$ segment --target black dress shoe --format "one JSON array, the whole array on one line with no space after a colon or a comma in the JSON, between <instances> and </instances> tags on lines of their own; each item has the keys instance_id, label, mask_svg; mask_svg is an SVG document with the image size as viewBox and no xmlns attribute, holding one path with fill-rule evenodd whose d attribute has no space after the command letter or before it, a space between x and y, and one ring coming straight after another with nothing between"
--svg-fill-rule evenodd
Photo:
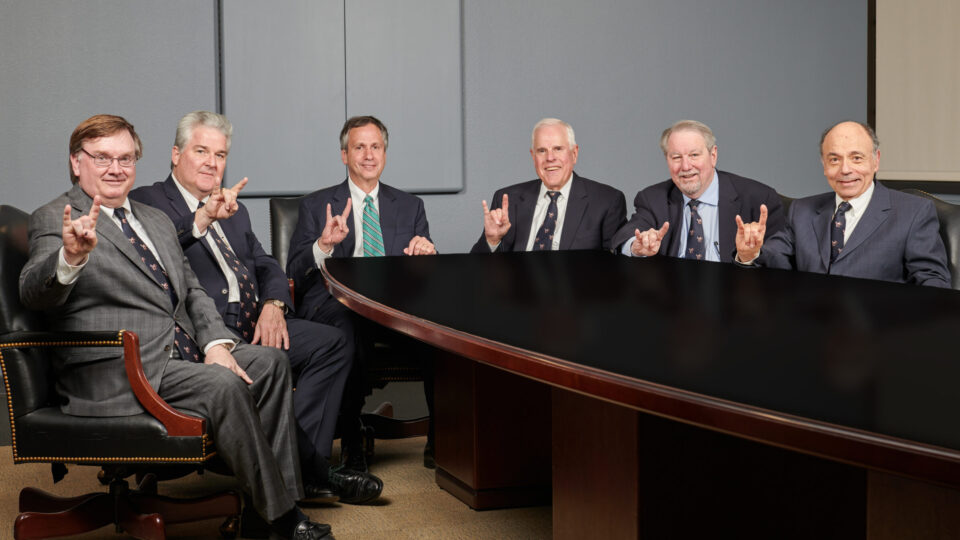
<instances>
[{"instance_id":1,"label":"black dress shoe","mask_svg":"<svg viewBox=\"0 0 960 540\"><path fill-rule=\"evenodd\" d=\"M330 469L329 476L329 486L333 488L339 496L339 502L349 504L363 504L371 501L380 496L383 488L382 480L371 474L343 468Z\"/></svg>"},{"instance_id":2,"label":"black dress shoe","mask_svg":"<svg viewBox=\"0 0 960 540\"><path fill-rule=\"evenodd\" d=\"M330 540L335 540L331 533L331 527L326 524L317 523L309 520L303 520L295 527L291 536L291 540L317 540L321 539Z\"/></svg>"},{"instance_id":3,"label":"black dress shoe","mask_svg":"<svg viewBox=\"0 0 960 540\"><path fill-rule=\"evenodd\" d=\"M348 469L359 472L368 473L369 471L364 451L362 445L357 445L353 446L347 447L341 449L341 468Z\"/></svg>"},{"instance_id":4,"label":"black dress shoe","mask_svg":"<svg viewBox=\"0 0 960 540\"><path fill-rule=\"evenodd\" d=\"M306 483L304 486L304 497L300 502L315 503L330 503L335 502L339 499L339 495L336 489L332 486L328 484L322 484Z\"/></svg>"}]
</instances>

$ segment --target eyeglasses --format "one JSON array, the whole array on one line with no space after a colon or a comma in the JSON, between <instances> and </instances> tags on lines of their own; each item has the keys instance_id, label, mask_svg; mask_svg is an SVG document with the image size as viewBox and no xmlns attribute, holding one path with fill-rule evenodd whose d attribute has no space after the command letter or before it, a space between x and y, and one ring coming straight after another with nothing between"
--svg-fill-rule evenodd
<instances>
[{"instance_id":1,"label":"eyeglasses","mask_svg":"<svg viewBox=\"0 0 960 540\"><path fill-rule=\"evenodd\" d=\"M83 148L79 148L85 153L92 158L95 166L102 168L108 167L116 160L119 166L123 168L130 168L134 167L137 161L136 157L131 155L125 155L120 157L114 158L103 155L96 155L92 154Z\"/></svg>"}]
</instances>

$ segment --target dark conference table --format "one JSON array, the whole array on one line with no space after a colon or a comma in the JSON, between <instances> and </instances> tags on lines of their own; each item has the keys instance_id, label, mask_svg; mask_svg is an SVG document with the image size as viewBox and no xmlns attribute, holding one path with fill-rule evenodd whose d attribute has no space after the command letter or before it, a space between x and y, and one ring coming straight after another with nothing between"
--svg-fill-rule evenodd
<instances>
[{"instance_id":1,"label":"dark conference table","mask_svg":"<svg viewBox=\"0 0 960 540\"><path fill-rule=\"evenodd\" d=\"M435 424L438 484L477 509L552 502L554 538L688 537L692 536L887 538L957 535L960 530L960 362L960 292L857 279L664 258L634 259L597 252L551 252L509 254L329 259L323 271L333 295L357 313L437 347Z\"/></svg>"}]
</instances>

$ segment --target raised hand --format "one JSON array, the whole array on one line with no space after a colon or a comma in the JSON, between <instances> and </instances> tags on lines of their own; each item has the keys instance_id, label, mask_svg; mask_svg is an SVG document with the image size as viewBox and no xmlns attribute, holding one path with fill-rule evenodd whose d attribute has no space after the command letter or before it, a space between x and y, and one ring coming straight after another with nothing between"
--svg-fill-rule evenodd
<instances>
[{"instance_id":1,"label":"raised hand","mask_svg":"<svg viewBox=\"0 0 960 540\"><path fill-rule=\"evenodd\" d=\"M424 237L416 236L411 239L408 247L404 248L403 253L407 255L431 255L436 253L434 244Z\"/></svg>"},{"instance_id":2,"label":"raised hand","mask_svg":"<svg viewBox=\"0 0 960 540\"><path fill-rule=\"evenodd\" d=\"M97 245L96 225L100 212L101 200L98 194L94 199L89 213L73 221L71 211L71 205L66 205L64 209L62 235L65 261L71 265L76 266L85 262L89 254Z\"/></svg>"},{"instance_id":3,"label":"raised hand","mask_svg":"<svg viewBox=\"0 0 960 540\"><path fill-rule=\"evenodd\" d=\"M329 202L326 208L326 222L318 242L320 249L325 253L330 253L334 246L343 241L349 231L348 219L352 206L352 198L348 198L342 215L333 215Z\"/></svg>"},{"instance_id":4,"label":"raised hand","mask_svg":"<svg viewBox=\"0 0 960 540\"><path fill-rule=\"evenodd\" d=\"M489 210L486 200L482 201L482 205L484 218L484 234L489 245L497 245L510 229L511 225L508 212L508 197L505 193L502 198L501 208Z\"/></svg>"},{"instance_id":5,"label":"raised hand","mask_svg":"<svg viewBox=\"0 0 960 540\"><path fill-rule=\"evenodd\" d=\"M736 215L737 231L735 242L739 261L746 263L751 262L758 257L764 240L768 211L766 205L761 205L760 210L760 217L758 222L744 224L740 216Z\"/></svg>"},{"instance_id":6,"label":"raised hand","mask_svg":"<svg viewBox=\"0 0 960 540\"><path fill-rule=\"evenodd\" d=\"M206 228L215 221L228 218L235 214L239 208L237 201L238 195L248 182L248 178L244 177L243 179L231 188L221 188L219 182L203 207L198 209L195 215L195 223L202 234Z\"/></svg>"},{"instance_id":7,"label":"raised hand","mask_svg":"<svg viewBox=\"0 0 960 540\"><path fill-rule=\"evenodd\" d=\"M647 257L656 255L659 251L663 239L669 228L669 222L665 222L659 230L651 228L642 232L638 229L635 230L635 240L631 246L631 252L633 256L642 256Z\"/></svg>"}]
</instances>

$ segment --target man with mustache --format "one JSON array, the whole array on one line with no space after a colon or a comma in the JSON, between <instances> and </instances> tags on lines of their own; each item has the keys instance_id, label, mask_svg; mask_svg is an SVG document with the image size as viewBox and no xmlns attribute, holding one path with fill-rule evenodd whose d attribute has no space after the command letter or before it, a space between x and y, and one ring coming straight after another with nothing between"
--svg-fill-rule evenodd
<instances>
[{"instance_id":1,"label":"man with mustache","mask_svg":"<svg viewBox=\"0 0 960 540\"><path fill-rule=\"evenodd\" d=\"M711 129L703 123L691 120L681 120L662 132L660 143L672 179L644 188L635 197L635 214L614 236L613 243L624 255L645 257L661 255L698 260L733 262L738 215L750 221L760 219L762 212L767 212L767 227L773 232L780 230L784 222L781 199L773 189L757 181L716 169L717 155L716 139Z\"/></svg>"}]
</instances>

